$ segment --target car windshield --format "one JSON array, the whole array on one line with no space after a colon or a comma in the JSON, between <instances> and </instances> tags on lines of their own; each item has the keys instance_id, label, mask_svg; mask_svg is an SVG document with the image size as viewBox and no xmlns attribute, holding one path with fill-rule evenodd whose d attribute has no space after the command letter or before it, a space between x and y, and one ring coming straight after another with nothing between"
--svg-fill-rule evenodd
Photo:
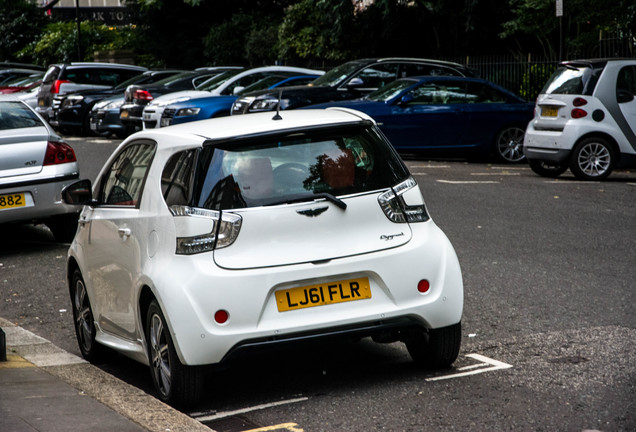
<instances>
[{"instance_id":1,"label":"car windshield","mask_svg":"<svg viewBox=\"0 0 636 432\"><path fill-rule=\"evenodd\" d=\"M416 81L409 79L399 79L388 84L382 87L366 96L366 99L379 102L386 102L394 98L404 90L409 87L415 84Z\"/></svg>"},{"instance_id":2,"label":"car windshield","mask_svg":"<svg viewBox=\"0 0 636 432\"><path fill-rule=\"evenodd\" d=\"M408 173L401 160L374 126L358 124L354 126L322 128L308 131L257 137L235 141L221 142L205 146L201 159L200 175L194 186L195 194L193 206L214 210L233 209L313 200L317 198L326 198L341 203L337 196L362 193L392 187L408 177Z\"/></svg>"},{"instance_id":3,"label":"car windshield","mask_svg":"<svg viewBox=\"0 0 636 432\"><path fill-rule=\"evenodd\" d=\"M194 77L197 73L192 71L187 71L185 72L179 73L175 75L170 76L156 82L152 85L161 86L168 86L168 87L174 83L175 82L177 82L186 78Z\"/></svg>"},{"instance_id":4,"label":"car windshield","mask_svg":"<svg viewBox=\"0 0 636 432\"><path fill-rule=\"evenodd\" d=\"M196 89L203 91L210 91L215 89L219 87L226 82L231 78L244 71L239 69L237 70L232 70L223 72L211 78L199 85Z\"/></svg>"},{"instance_id":5,"label":"car windshield","mask_svg":"<svg viewBox=\"0 0 636 432\"><path fill-rule=\"evenodd\" d=\"M358 61L352 61L343 64L332 69L328 71L324 74L311 83L311 86L330 86L332 87L338 85L341 81L345 79L349 76L356 70L361 67L365 63Z\"/></svg>"},{"instance_id":6,"label":"car windshield","mask_svg":"<svg viewBox=\"0 0 636 432\"><path fill-rule=\"evenodd\" d=\"M4 130L24 128L43 126L42 123L35 113L34 113L22 103L18 102L0 102L0 130Z\"/></svg>"},{"instance_id":7,"label":"car windshield","mask_svg":"<svg viewBox=\"0 0 636 432\"><path fill-rule=\"evenodd\" d=\"M262 79L246 87L238 93L241 94L247 93L252 91L266 89L288 78L287 76L279 76L269 76Z\"/></svg>"},{"instance_id":8,"label":"car windshield","mask_svg":"<svg viewBox=\"0 0 636 432\"><path fill-rule=\"evenodd\" d=\"M593 92L603 68L595 68L585 65L576 65L568 64L557 69L557 70L548 81L541 92L543 94L564 94L591 95Z\"/></svg>"}]
</instances>

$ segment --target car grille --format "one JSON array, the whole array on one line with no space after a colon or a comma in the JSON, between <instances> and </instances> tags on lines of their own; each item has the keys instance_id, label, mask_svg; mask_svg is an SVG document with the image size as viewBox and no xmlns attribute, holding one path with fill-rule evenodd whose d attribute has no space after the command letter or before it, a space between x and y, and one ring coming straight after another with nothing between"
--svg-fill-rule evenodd
<instances>
[{"instance_id":1,"label":"car grille","mask_svg":"<svg viewBox=\"0 0 636 432\"><path fill-rule=\"evenodd\" d=\"M106 116L106 112L101 110L99 110L97 111L92 113L92 117L96 120L103 120Z\"/></svg>"},{"instance_id":2,"label":"car grille","mask_svg":"<svg viewBox=\"0 0 636 432\"><path fill-rule=\"evenodd\" d=\"M172 108L165 108L163 112L161 117L162 119L166 118L173 119L176 113L176 109Z\"/></svg>"},{"instance_id":3,"label":"car grille","mask_svg":"<svg viewBox=\"0 0 636 432\"><path fill-rule=\"evenodd\" d=\"M149 121L145 120L143 121L145 129L152 129L156 127L157 123L157 121Z\"/></svg>"}]
</instances>

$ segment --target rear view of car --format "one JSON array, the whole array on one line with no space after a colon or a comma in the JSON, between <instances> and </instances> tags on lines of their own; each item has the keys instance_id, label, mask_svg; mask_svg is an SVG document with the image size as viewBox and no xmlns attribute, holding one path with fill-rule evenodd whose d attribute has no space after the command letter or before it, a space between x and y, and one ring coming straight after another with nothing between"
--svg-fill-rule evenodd
<instances>
[{"instance_id":1,"label":"rear view of car","mask_svg":"<svg viewBox=\"0 0 636 432\"><path fill-rule=\"evenodd\" d=\"M533 171L542 176L557 177L569 168L576 177L585 180L601 180L609 176L615 167L636 167L636 60L611 60L576 60L562 63L544 87L537 99L534 118L527 127L524 143L524 152Z\"/></svg>"},{"instance_id":2,"label":"rear view of car","mask_svg":"<svg viewBox=\"0 0 636 432\"><path fill-rule=\"evenodd\" d=\"M67 242L72 240L77 225L78 209L74 206L67 205L61 202L61 189L76 180L80 173L73 149L59 138L45 121L27 105L13 96L0 96L0 223L23 223L44 222L51 230L56 240Z\"/></svg>"},{"instance_id":3,"label":"rear view of car","mask_svg":"<svg viewBox=\"0 0 636 432\"><path fill-rule=\"evenodd\" d=\"M108 160L91 195L88 180L67 188L66 201L90 203L80 215L81 225L69 252L68 277L79 347L88 360L99 361L100 345L106 345L150 366L157 395L165 402L180 405L192 404L206 389L202 366L223 364L242 356L300 343L316 343L337 338L373 337L376 342L404 342L413 359L424 367L447 367L456 360L460 348L463 286L459 262L450 241L430 218L417 182L371 118L353 110L331 109L225 117L139 132L128 138Z\"/></svg>"},{"instance_id":4,"label":"rear view of car","mask_svg":"<svg viewBox=\"0 0 636 432\"><path fill-rule=\"evenodd\" d=\"M36 111L48 121L51 116L54 104L61 102L54 97L68 93L91 89L107 89L115 86L147 70L143 67L123 64L107 63L80 62L67 64L55 64L50 66L44 77L38 93Z\"/></svg>"}]
</instances>

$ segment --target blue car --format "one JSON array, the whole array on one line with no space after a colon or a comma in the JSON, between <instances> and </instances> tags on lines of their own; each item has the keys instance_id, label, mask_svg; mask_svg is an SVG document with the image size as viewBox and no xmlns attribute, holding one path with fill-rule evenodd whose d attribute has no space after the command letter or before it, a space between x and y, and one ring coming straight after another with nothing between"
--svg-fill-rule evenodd
<instances>
[{"instance_id":1,"label":"blue car","mask_svg":"<svg viewBox=\"0 0 636 432\"><path fill-rule=\"evenodd\" d=\"M287 74L274 74L263 78L233 95L212 95L205 97L193 98L180 102L172 103L165 108L161 116L160 127L200 120L221 116L229 116L232 105L239 95L254 90L280 88L292 86L305 85L311 82L321 75L306 75L290 76L288 72Z\"/></svg>"},{"instance_id":2,"label":"blue car","mask_svg":"<svg viewBox=\"0 0 636 432\"><path fill-rule=\"evenodd\" d=\"M524 160L522 149L525 130L533 115L534 104L495 84L481 79L450 76L427 76L398 79L361 99L312 105L304 108L346 107L360 111L372 117L397 150L403 152L486 154L494 154L503 162L514 163Z\"/></svg>"}]
</instances>

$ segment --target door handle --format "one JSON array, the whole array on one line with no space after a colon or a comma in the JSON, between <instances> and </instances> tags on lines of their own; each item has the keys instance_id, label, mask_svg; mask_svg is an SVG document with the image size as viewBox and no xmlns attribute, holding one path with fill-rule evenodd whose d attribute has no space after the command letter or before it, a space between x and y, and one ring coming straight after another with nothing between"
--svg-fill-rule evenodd
<instances>
[{"instance_id":1,"label":"door handle","mask_svg":"<svg viewBox=\"0 0 636 432\"><path fill-rule=\"evenodd\" d=\"M120 228L119 227L118 232L120 236L121 237L125 239L131 235L131 231L130 228Z\"/></svg>"}]
</instances>

